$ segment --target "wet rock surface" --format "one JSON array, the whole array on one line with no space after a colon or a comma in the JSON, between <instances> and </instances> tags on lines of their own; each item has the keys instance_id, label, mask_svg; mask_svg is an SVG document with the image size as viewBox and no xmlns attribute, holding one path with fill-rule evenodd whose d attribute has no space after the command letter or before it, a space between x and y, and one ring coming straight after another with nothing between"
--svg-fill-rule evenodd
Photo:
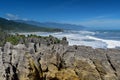
<instances>
[{"instance_id":1,"label":"wet rock surface","mask_svg":"<svg viewBox=\"0 0 120 80\"><path fill-rule=\"evenodd\" d=\"M66 38L62 38L64 39L59 43L61 44L55 44L51 42L50 42L50 46L45 43L38 43L36 40L35 42L33 41L26 44L22 44L12 45L12 44L8 42L4 45L5 46L0 48L0 66L1 64L0 71L0 80L120 80L120 50L116 49L94 49L90 47L84 46L68 46L68 42L67 42ZM51 41L55 39L51 38L50 41Z\"/></svg>"}]
</instances>

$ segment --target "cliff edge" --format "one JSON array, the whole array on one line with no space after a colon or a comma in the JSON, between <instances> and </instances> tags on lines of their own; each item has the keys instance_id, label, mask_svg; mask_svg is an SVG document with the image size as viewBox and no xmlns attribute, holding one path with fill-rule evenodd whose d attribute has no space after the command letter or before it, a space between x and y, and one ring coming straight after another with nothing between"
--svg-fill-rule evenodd
<instances>
[{"instance_id":1,"label":"cliff edge","mask_svg":"<svg viewBox=\"0 0 120 80\"><path fill-rule=\"evenodd\" d=\"M90 47L82 46L69 46L66 38L64 38L58 43L60 44L54 44L54 42L53 38L49 40L52 42L49 45L44 42L44 43L38 40L40 39L27 39L29 40L27 44L20 43L16 45L11 44L10 42L6 42L4 46L0 48L0 66L1 64L0 71L0 80L120 80L120 50L116 49L94 49Z\"/></svg>"}]
</instances>

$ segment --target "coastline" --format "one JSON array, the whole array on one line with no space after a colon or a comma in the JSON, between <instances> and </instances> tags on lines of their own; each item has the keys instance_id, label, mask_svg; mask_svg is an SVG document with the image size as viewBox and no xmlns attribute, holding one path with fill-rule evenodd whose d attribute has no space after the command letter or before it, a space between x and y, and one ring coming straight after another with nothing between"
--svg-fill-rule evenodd
<instances>
[{"instance_id":1,"label":"coastline","mask_svg":"<svg viewBox=\"0 0 120 80\"><path fill-rule=\"evenodd\" d=\"M32 34L39 36L47 36L51 35L58 38L58 39L62 39L62 37L66 37L69 43L69 45L73 46L71 45L76 45L80 46L78 45L85 46L91 46L93 48L105 48L103 49L110 48L119 48L120 46L120 40L115 40L109 39L99 38L96 36L93 35L98 34L98 32L84 31L85 30L81 31L72 31L58 32L34 32L30 33L32 32L24 33L18 33L20 34L27 35L25 36Z\"/></svg>"},{"instance_id":2,"label":"coastline","mask_svg":"<svg viewBox=\"0 0 120 80\"><path fill-rule=\"evenodd\" d=\"M69 46L68 43L67 39L65 37L58 43L53 42L56 41L54 37L50 36L50 37L44 39L46 39L45 41L41 41L41 39L36 37L27 38L27 43L25 44L20 43L16 45L12 45L12 44L8 42L2 47L1 46L0 55L0 65L2 65L2 67L0 69L0 79L3 80L7 79L8 80L12 80L10 79L17 80L52 80L63 80L65 79L70 80L68 79L77 80L119 80L120 78L120 54L120 50L118 49L99 49L101 48L93 49L92 47L82 46L73 45L75 46ZM47 41L50 42L49 45L45 42ZM9 72L5 72L5 70L11 71Z\"/></svg>"}]
</instances>

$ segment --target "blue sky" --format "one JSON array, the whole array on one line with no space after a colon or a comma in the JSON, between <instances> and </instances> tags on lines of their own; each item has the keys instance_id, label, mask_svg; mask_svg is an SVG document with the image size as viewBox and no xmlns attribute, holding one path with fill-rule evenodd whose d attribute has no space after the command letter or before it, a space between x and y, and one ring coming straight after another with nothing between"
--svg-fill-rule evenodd
<instances>
[{"instance_id":1,"label":"blue sky","mask_svg":"<svg viewBox=\"0 0 120 80\"><path fill-rule=\"evenodd\" d=\"M33 20L43 22L57 22L64 23L79 24L90 27L102 28L106 27L107 28L113 28L120 29L120 0L0 0L0 17L4 17L10 19L18 19L29 20Z\"/></svg>"}]
</instances>

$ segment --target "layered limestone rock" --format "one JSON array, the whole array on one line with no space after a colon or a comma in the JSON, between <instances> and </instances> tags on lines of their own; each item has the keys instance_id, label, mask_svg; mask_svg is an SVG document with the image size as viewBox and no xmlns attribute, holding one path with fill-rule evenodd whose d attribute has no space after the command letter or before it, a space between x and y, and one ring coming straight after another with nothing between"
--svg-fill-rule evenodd
<instances>
[{"instance_id":1,"label":"layered limestone rock","mask_svg":"<svg viewBox=\"0 0 120 80\"><path fill-rule=\"evenodd\" d=\"M37 80L37 79L39 80L43 78L42 76L41 65L40 65L38 60L37 62L36 55L35 57L34 53L30 53L35 51L29 50L29 48L26 48L24 44L19 44L15 46L14 46L11 44L7 42L4 47L3 50L3 52L1 56L0 57L2 56L1 61L3 66L1 66L5 68L1 70L0 68L0 72L3 72L0 75L2 75L0 79L1 80Z\"/></svg>"},{"instance_id":2,"label":"layered limestone rock","mask_svg":"<svg viewBox=\"0 0 120 80\"><path fill-rule=\"evenodd\" d=\"M5 46L0 48L0 66L1 64L0 71L0 80L120 80L120 50L116 49L94 49L90 47L82 46L68 46L68 43L66 39L67 38L63 38L62 42L59 43L61 44L56 44L52 43L54 40L53 38L49 40L53 41L50 43L52 44L48 45L45 43L38 43L33 41L29 43L25 44L12 45L12 44L8 42L4 45Z\"/></svg>"},{"instance_id":3,"label":"layered limestone rock","mask_svg":"<svg viewBox=\"0 0 120 80\"><path fill-rule=\"evenodd\" d=\"M111 53L116 53L115 55L120 56L120 50L114 50L106 49L108 50L100 49L92 49L91 47L77 46L67 46L65 47L61 45L56 45L50 49L50 45L47 49L46 47L46 51L42 52L45 53L40 57L44 59L41 59L41 64L44 69L42 70L46 71L42 73L45 73L47 78L48 78L48 75L51 79L51 77L59 79L56 75L56 73L60 73L63 69L66 70L70 69L71 70L75 73L75 75L72 73L75 77L76 75L79 79L80 80L118 80L120 79L118 75L119 71L116 71L111 62L112 59L108 58L111 56L107 55ZM115 63L113 64L117 64L114 66L118 66L115 68L119 68L119 64ZM67 79L68 80L69 80L69 75ZM118 62L120 61L118 57ZM65 79L61 79L59 80L63 80ZM115 58L116 60L115 56L113 59ZM117 51L117 53L115 52ZM111 54L113 55L115 54ZM45 59L47 60L44 60ZM50 74L52 75L49 75Z\"/></svg>"}]
</instances>

